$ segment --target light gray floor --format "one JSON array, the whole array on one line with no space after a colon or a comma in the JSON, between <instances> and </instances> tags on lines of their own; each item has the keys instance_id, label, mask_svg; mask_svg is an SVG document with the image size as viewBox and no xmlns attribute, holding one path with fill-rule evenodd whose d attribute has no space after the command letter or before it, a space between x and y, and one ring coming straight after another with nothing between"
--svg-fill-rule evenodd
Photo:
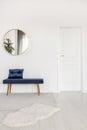
<instances>
[{"instance_id":1,"label":"light gray floor","mask_svg":"<svg viewBox=\"0 0 87 130\"><path fill-rule=\"evenodd\" d=\"M4 94L0 94L0 122L2 122L3 118L10 112L17 110L23 107L29 106L33 103L41 103L58 107L62 110L61 111L54 114L54 115L47 119L42 120L37 122L37 124L25 127L13 128L8 127L3 125L0 126L0 130L87 130L87 94L82 94L79 92L61 92L60 94L54 93L56 94L41 94L41 96L37 96L37 94L12 94L8 96L7 96Z\"/></svg>"}]
</instances>

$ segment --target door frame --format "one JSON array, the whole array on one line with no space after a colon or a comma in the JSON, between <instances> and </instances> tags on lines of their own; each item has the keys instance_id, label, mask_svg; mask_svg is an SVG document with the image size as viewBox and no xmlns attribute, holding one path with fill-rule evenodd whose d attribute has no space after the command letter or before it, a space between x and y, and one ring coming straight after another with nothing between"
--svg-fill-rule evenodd
<instances>
[{"instance_id":1,"label":"door frame","mask_svg":"<svg viewBox=\"0 0 87 130\"><path fill-rule=\"evenodd\" d=\"M82 27L80 26L61 26L57 29L59 30L58 35L59 33L59 42L61 47L61 44L61 37L60 32L61 28L79 28L80 30L80 91L83 92L83 43L82 39L83 41L82 36ZM62 69L61 65L62 66L60 58L61 54L61 48L60 49L58 53L58 58L57 63L58 61L57 66L57 81L58 79L57 84L58 84L57 87L58 85L57 89L58 87L58 92L61 92L61 84L62 86L61 82L62 83L61 79L62 81L61 77Z\"/></svg>"}]
</instances>

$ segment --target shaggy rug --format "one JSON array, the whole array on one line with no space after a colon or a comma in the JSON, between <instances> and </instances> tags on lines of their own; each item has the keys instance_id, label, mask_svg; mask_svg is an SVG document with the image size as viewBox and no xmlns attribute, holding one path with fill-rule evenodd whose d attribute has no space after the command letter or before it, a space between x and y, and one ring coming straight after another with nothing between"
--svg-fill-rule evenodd
<instances>
[{"instance_id":1,"label":"shaggy rug","mask_svg":"<svg viewBox=\"0 0 87 130\"><path fill-rule=\"evenodd\" d=\"M4 119L2 123L3 124L9 127L17 127L28 126L34 124L39 120L45 119L53 115L54 113L59 111L60 109L56 107L51 106L42 104L33 104L29 107L26 107L19 110L15 112L9 113Z\"/></svg>"}]
</instances>

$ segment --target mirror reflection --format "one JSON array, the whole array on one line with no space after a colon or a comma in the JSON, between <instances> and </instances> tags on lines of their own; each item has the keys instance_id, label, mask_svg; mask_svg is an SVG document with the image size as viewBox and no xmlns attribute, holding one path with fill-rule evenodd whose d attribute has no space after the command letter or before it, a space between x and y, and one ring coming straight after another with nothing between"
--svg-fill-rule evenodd
<instances>
[{"instance_id":1,"label":"mirror reflection","mask_svg":"<svg viewBox=\"0 0 87 130\"><path fill-rule=\"evenodd\" d=\"M19 55L25 52L28 47L28 39L26 35L23 31L17 29L13 29L9 31L5 34L3 43L4 45L5 50L9 53L13 55Z\"/></svg>"}]
</instances>

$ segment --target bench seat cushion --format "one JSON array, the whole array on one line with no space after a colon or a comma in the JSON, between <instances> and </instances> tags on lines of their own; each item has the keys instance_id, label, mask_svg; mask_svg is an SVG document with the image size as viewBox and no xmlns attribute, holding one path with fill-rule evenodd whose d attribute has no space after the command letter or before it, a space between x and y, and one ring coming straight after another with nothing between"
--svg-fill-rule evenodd
<instances>
[{"instance_id":1,"label":"bench seat cushion","mask_svg":"<svg viewBox=\"0 0 87 130\"><path fill-rule=\"evenodd\" d=\"M43 79L37 78L39 79L34 78L36 79L32 79L28 78L30 79L5 79L3 80L3 84L43 84Z\"/></svg>"}]
</instances>

